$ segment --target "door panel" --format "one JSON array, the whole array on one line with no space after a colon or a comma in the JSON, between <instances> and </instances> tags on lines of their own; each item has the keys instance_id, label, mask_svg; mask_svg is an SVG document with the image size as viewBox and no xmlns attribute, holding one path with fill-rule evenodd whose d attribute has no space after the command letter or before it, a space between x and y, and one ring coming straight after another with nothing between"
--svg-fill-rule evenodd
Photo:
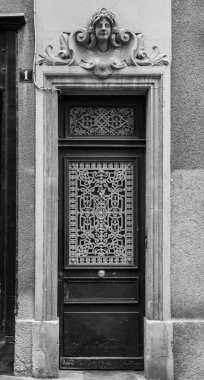
<instances>
[{"instance_id":1,"label":"door panel","mask_svg":"<svg viewBox=\"0 0 204 380\"><path fill-rule=\"evenodd\" d=\"M81 279L65 280L65 285L64 296L65 302L76 302L81 301L86 302L93 301L98 302L102 302L106 300L113 302L129 301L129 300L133 301L138 302L138 279L132 279L134 280L127 279L123 279L117 278L117 282L111 278L107 280L106 278L99 282L98 279L91 279L89 280L82 278Z\"/></svg>"},{"instance_id":2,"label":"door panel","mask_svg":"<svg viewBox=\"0 0 204 380\"><path fill-rule=\"evenodd\" d=\"M121 148L104 144L97 146L77 146L71 147L63 143L59 148L59 306L60 328L60 369L75 368L143 369L143 327L144 305L144 156L144 148L134 148L128 145Z\"/></svg>"},{"instance_id":3,"label":"door panel","mask_svg":"<svg viewBox=\"0 0 204 380\"><path fill-rule=\"evenodd\" d=\"M130 357L139 356L138 333L140 331L139 324L139 313L133 312L82 312L71 312L65 313L64 320L64 355L68 357L126 357Z\"/></svg>"}]
</instances>

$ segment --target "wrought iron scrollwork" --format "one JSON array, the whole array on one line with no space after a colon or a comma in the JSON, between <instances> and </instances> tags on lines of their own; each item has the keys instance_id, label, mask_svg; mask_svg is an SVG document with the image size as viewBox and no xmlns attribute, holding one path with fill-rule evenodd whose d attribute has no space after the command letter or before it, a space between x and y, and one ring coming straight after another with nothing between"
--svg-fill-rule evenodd
<instances>
[{"instance_id":1,"label":"wrought iron scrollwork","mask_svg":"<svg viewBox=\"0 0 204 380\"><path fill-rule=\"evenodd\" d=\"M134 265L133 242L133 162L108 162L69 162L66 166L67 179L69 191L69 195L66 200L66 222L69 223L69 238L67 226L66 239L67 253L69 257L68 262L71 265Z\"/></svg>"},{"instance_id":2,"label":"wrought iron scrollwork","mask_svg":"<svg viewBox=\"0 0 204 380\"><path fill-rule=\"evenodd\" d=\"M127 107L111 107L107 108L103 107L73 107L70 109L69 122L69 129L66 133L67 137L69 135L81 136L85 135L89 136L100 135L134 135L134 112L133 108Z\"/></svg>"}]
</instances>

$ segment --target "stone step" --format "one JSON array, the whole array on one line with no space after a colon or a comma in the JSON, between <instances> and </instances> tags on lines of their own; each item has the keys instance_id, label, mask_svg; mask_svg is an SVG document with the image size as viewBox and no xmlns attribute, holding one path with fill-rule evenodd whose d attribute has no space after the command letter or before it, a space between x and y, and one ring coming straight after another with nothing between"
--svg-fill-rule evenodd
<instances>
[{"instance_id":1,"label":"stone step","mask_svg":"<svg viewBox=\"0 0 204 380\"><path fill-rule=\"evenodd\" d=\"M145 380L145 378L142 372L128 371L119 371L99 370L97 371L60 371L60 378L68 380Z\"/></svg>"},{"instance_id":2,"label":"stone step","mask_svg":"<svg viewBox=\"0 0 204 380\"><path fill-rule=\"evenodd\" d=\"M147 380L144 376L143 372L128 371L112 371L106 370L108 371L103 371L97 370L99 371L60 371L59 374L59 380ZM0 380L34 380L34 377L16 376L4 375L0 375ZM40 380L42 379L37 379Z\"/></svg>"}]
</instances>

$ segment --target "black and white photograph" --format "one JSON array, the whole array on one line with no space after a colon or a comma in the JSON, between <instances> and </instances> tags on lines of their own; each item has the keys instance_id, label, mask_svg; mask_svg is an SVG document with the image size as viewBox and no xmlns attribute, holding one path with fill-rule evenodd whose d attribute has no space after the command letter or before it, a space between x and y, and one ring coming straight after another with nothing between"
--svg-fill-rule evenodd
<instances>
[{"instance_id":1,"label":"black and white photograph","mask_svg":"<svg viewBox=\"0 0 204 380\"><path fill-rule=\"evenodd\" d=\"M204 0L0 0L0 380L58 379L63 380L204 380Z\"/></svg>"}]
</instances>

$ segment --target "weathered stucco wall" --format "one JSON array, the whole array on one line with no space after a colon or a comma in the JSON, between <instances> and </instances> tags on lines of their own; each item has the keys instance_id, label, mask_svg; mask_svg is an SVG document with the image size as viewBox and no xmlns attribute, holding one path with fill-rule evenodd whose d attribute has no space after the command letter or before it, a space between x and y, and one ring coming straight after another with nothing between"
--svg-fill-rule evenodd
<instances>
[{"instance_id":1,"label":"weathered stucco wall","mask_svg":"<svg viewBox=\"0 0 204 380\"><path fill-rule=\"evenodd\" d=\"M172 235L171 239L172 263L172 316L175 318L204 318L204 259L203 255L204 245L204 174L202 170L199 169L195 170L177 170L172 173Z\"/></svg>"},{"instance_id":2,"label":"weathered stucco wall","mask_svg":"<svg viewBox=\"0 0 204 380\"><path fill-rule=\"evenodd\" d=\"M204 4L202 0L193 0L183 1L173 0L173 19L172 24L173 42L172 83L172 121L171 130L172 142L171 151L172 173L172 262L172 316L180 318L194 318L204 317L204 290L203 273L204 263L203 246L204 224L204 199L203 195L204 165L203 155L204 151L204 112L204 33L203 22Z\"/></svg>"},{"instance_id":3,"label":"weathered stucco wall","mask_svg":"<svg viewBox=\"0 0 204 380\"><path fill-rule=\"evenodd\" d=\"M172 96L172 124L171 128L172 142L171 160L172 162L172 170L181 169L191 170L204 167L203 155L204 149L204 132L203 123L204 115L203 111L204 107L204 29L203 24L204 4L203 0L172 0Z\"/></svg>"},{"instance_id":4,"label":"weathered stucco wall","mask_svg":"<svg viewBox=\"0 0 204 380\"><path fill-rule=\"evenodd\" d=\"M34 194L34 179L35 159L34 155L35 149L35 124L34 120L35 114L35 96L33 83L19 83L19 68L28 69L32 69L33 63L34 36L33 21L33 0L1 0L0 5L0 13L24 13L26 19L26 23L23 28L18 31L17 68L17 148L17 249L17 308L16 339L19 343L16 349L15 364L16 372L26 374L30 374L31 358L31 324L26 321L33 318L34 302Z\"/></svg>"},{"instance_id":5,"label":"weathered stucco wall","mask_svg":"<svg viewBox=\"0 0 204 380\"><path fill-rule=\"evenodd\" d=\"M198 320L184 320L182 321L174 321L174 332L173 336L174 342L174 380L204 380L204 321Z\"/></svg>"},{"instance_id":6,"label":"weathered stucco wall","mask_svg":"<svg viewBox=\"0 0 204 380\"><path fill-rule=\"evenodd\" d=\"M204 334L204 276L204 165L203 157L204 151L204 34L203 22L204 6L203 0L172 0L172 52L173 56L172 67L172 115L171 134L172 138L171 153L172 185L171 240L171 283L172 317L176 319L174 325L174 368L175 380L185 379L202 380L204 376L204 360L203 356L204 348L203 338Z\"/></svg>"}]
</instances>

